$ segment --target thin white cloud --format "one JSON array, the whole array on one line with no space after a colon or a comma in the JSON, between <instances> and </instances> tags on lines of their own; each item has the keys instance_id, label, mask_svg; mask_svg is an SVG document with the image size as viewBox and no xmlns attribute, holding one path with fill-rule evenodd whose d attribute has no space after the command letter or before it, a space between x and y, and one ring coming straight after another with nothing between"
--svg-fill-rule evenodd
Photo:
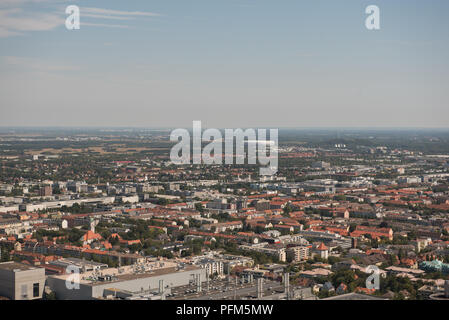
<instances>
[{"instance_id":1,"label":"thin white cloud","mask_svg":"<svg viewBox=\"0 0 449 320\"><path fill-rule=\"evenodd\" d=\"M129 26L125 25L110 24L96 23L81 22L80 25L81 29L84 26L103 27L112 28L129 28Z\"/></svg>"},{"instance_id":2,"label":"thin white cloud","mask_svg":"<svg viewBox=\"0 0 449 320\"><path fill-rule=\"evenodd\" d=\"M124 11L108 9L100 8L86 7L82 7L80 8L81 14L86 13L97 14L113 16L133 16L152 17L156 17L161 16L160 14L151 12L135 11Z\"/></svg>"},{"instance_id":3,"label":"thin white cloud","mask_svg":"<svg viewBox=\"0 0 449 320\"><path fill-rule=\"evenodd\" d=\"M25 35L27 32L36 31L48 31L64 25L66 17L64 11L58 10L54 12L24 11L30 3L52 2L59 3L66 2L69 0L0 0L0 38ZM109 9L89 7L80 7L81 22L81 26L115 28L129 28L129 25L117 24L111 24L96 22L102 20L113 20L122 21L133 20L137 18L154 17L162 16L157 13L142 11L125 11Z\"/></svg>"},{"instance_id":4,"label":"thin white cloud","mask_svg":"<svg viewBox=\"0 0 449 320\"><path fill-rule=\"evenodd\" d=\"M131 17L119 16L115 16L96 14L86 13L80 12L81 15L84 19L85 17L92 18L104 19L119 20L132 20L135 18Z\"/></svg>"},{"instance_id":5,"label":"thin white cloud","mask_svg":"<svg viewBox=\"0 0 449 320\"><path fill-rule=\"evenodd\" d=\"M15 36L23 35L22 33L9 30L5 28L1 27L0 28L0 38Z\"/></svg>"},{"instance_id":6,"label":"thin white cloud","mask_svg":"<svg viewBox=\"0 0 449 320\"><path fill-rule=\"evenodd\" d=\"M125 11L109 9L90 7L80 7L81 26L105 27L110 28L129 28L129 25L115 24L109 24L86 21L85 22L84 18L93 18L95 22L97 19L123 20L133 20L137 18L154 17L162 16L158 13L139 11Z\"/></svg>"},{"instance_id":7,"label":"thin white cloud","mask_svg":"<svg viewBox=\"0 0 449 320\"><path fill-rule=\"evenodd\" d=\"M57 3L68 2L71 0L0 0L0 7L14 7L14 8L23 6L28 4L43 3L53 2Z\"/></svg>"},{"instance_id":8,"label":"thin white cloud","mask_svg":"<svg viewBox=\"0 0 449 320\"><path fill-rule=\"evenodd\" d=\"M25 13L21 8L16 8L12 9L0 10L0 37L5 37L23 34L23 32L32 31L44 31L53 29L64 24L64 20L60 15L43 13L36 12L32 13Z\"/></svg>"}]
</instances>

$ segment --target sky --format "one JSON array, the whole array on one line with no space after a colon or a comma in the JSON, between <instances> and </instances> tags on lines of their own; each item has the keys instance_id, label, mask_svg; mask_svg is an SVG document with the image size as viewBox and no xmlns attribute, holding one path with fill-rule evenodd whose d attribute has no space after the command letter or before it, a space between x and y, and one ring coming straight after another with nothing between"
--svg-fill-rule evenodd
<instances>
[{"instance_id":1,"label":"sky","mask_svg":"<svg viewBox=\"0 0 449 320\"><path fill-rule=\"evenodd\" d=\"M204 127L216 128L287 127L449 127L449 1L441 0L193 0L0 0L0 126L91 126L114 127L168 127L191 128L193 120L201 120ZM65 8L76 4L80 9L81 26L79 30L67 30L65 26ZM368 30L365 26L365 7L376 4L380 10L380 30Z\"/></svg>"}]
</instances>

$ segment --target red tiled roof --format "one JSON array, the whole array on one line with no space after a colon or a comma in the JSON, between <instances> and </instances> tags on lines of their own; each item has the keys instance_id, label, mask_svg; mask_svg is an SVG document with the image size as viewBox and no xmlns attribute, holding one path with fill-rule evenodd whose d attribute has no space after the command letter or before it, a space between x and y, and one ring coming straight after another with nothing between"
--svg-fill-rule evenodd
<instances>
[{"instance_id":1,"label":"red tiled roof","mask_svg":"<svg viewBox=\"0 0 449 320\"><path fill-rule=\"evenodd\" d=\"M317 250L321 251L325 251L328 250L328 247L323 244L325 243L320 243L320 244L317 248Z\"/></svg>"}]
</instances>

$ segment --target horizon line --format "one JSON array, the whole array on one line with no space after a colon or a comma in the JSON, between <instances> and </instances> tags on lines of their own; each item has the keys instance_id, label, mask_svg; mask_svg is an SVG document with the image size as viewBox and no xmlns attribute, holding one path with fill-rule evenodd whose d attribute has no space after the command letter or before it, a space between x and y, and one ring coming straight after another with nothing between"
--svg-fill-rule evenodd
<instances>
[{"instance_id":1,"label":"horizon line","mask_svg":"<svg viewBox=\"0 0 449 320\"><path fill-rule=\"evenodd\" d=\"M300 130L333 130L337 129L342 130L449 130L449 126L445 127L435 126L436 127L416 126L412 126L408 127L404 126L345 126L338 127L326 126L308 126L300 127L284 126L286 127L278 126L264 126L242 127L244 126L236 127L205 127L202 128L231 129L245 128L268 129ZM8 126L0 125L0 129L123 129L145 129L149 130L158 129L167 129L182 128L179 126L126 126L114 125L110 126L94 125L83 126L75 125L66 126L30 125L22 125Z\"/></svg>"}]
</instances>

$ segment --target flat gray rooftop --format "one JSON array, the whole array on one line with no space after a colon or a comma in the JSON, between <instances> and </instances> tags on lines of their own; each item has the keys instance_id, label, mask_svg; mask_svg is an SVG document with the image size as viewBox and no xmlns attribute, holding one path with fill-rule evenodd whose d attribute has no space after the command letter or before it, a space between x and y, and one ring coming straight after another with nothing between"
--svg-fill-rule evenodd
<instances>
[{"instance_id":1,"label":"flat gray rooftop","mask_svg":"<svg viewBox=\"0 0 449 320\"><path fill-rule=\"evenodd\" d=\"M0 269L3 270L16 271L22 271L38 269L35 267L30 265L14 262L2 262L4 263L0 263Z\"/></svg>"}]
</instances>

